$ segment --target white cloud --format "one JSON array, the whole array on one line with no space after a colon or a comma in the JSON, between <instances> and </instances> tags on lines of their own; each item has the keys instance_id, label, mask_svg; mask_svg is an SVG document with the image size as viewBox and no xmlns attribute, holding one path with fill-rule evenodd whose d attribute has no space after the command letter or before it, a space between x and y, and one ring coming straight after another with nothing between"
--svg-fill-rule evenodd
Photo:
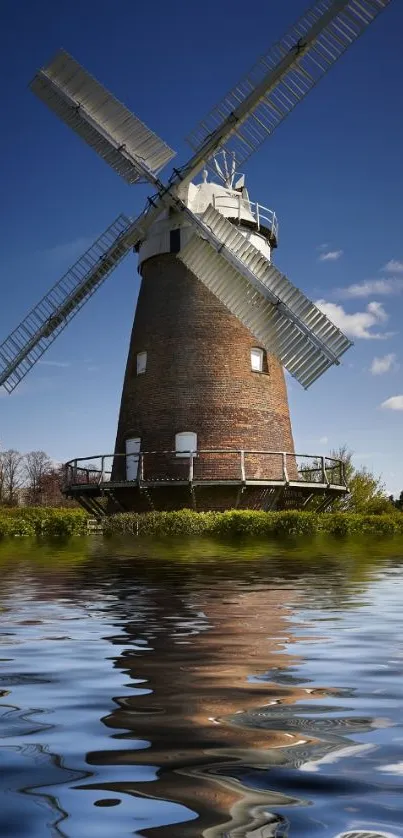
<instances>
[{"instance_id":1,"label":"white cloud","mask_svg":"<svg viewBox=\"0 0 403 838\"><path fill-rule=\"evenodd\" d=\"M370 302L367 306L367 311L375 316L377 322L386 322L388 319L388 315L385 310L382 304L378 302L374 301L375 302Z\"/></svg>"},{"instance_id":2,"label":"white cloud","mask_svg":"<svg viewBox=\"0 0 403 838\"><path fill-rule=\"evenodd\" d=\"M322 252L319 257L319 261L335 261L339 259L343 254L343 250L336 250L334 251L330 251Z\"/></svg>"},{"instance_id":3,"label":"white cloud","mask_svg":"<svg viewBox=\"0 0 403 838\"><path fill-rule=\"evenodd\" d=\"M366 297L374 294L388 296L399 293L403 291L403 279L399 278L382 279L366 280L359 283L353 284L345 288L337 289L336 296L357 298Z\"/></svg>"},{"instance_id":4,"label":"white cloud","mask_svg":"<svg viewBox=\"0 0 403 838\"><path fill-rule=\"evenodd\" d=\"M388 372L398 367L396 360L396 354L391 353L381 357L375 357L372 362L370 369L370 372L374 375L380 375Z\"/></svg>"},{"instance_id":5,"label":"white cloud","mask_svg":"<svg viewBox=\"0 0 403 838\"><path fill-rule=\"evenodd\" d=\"M392 259L391 258L381 270L392 273L403 273L403 261Z\"/></svg>"},{"instance_id":6,"label":"white cloud","mask_svg":"<svg viewBox=\"0 0 403 838\"><path fill-rule=\"evenodd\" d=\"M403 775L403 762L399 762L395 764L390 764L378 767L377 771L385 772L397 775Z\"/></svg>"},{"instance_id":7,"label":"white cloud","mask_svg":"<svg viewBox=\"0 0 403 838\"><path fill-rule=\"evenodd\" d=\"M329 245L328 243L323 243L319 245L316 248L317 251L322 251L328 249Z\"/></svg>"},{"instance_id":8,"label":"white cloud","mask_svg":"<svg viewBox=\"0 0 403 838\"><path fill-rule=\"evenodd\" d=\"M390 333L382 333L370 331L373 326L378 325L387 321L388 316L381 303L375 302L370 302L367 306L365 311L352 314L347 313L342 306L322 299L317 301L316 304L321 311L339 328L347 335L354 338L373 339L383 339L390 336Z\"/></svg>"},{"instance_id":9,"label":"white cloud","mask_svg":"<svg viewBox=\"0 0 403 838\"><path fill-rule=\"evenodd\" d=\"M40 360L39 362L38 360L38 365L53 367L60 368L67 368L71 366L71 363L67 361L60 361L44 360Z\"/></svg>"},{"instance_id":10,"label":"white cloud","mask_svg":"<svg viewBox=\"0 0 403 838\"><path fill-rule=\"evenodd\" d=\"M344 758L352 756L356 757L360 754L367 753L375 749L376 745L367 743L369 744L361 744L353 745L342 748L338 748L322 757L315 760L305 762L303 765L299 766L299 771L312 772L317 772L320 765L333 764Z\"/></svg>"},{"instance_id":11,"label":"white cloud","mask_svg":"<svg viewBox=\"0 0 403 838\"><path fill-rule=\"evenodd\" d=\"M397 395L390 398L384 401L381 405L382 408L388 409L396 411L403 411L403 395Z\"/></svg>"}]
</instances>

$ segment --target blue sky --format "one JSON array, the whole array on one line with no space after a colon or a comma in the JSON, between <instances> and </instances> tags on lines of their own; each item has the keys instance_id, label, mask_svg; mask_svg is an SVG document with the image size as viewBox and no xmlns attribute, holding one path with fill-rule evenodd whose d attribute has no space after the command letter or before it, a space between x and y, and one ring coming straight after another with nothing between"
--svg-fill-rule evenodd
<instances>
[{"instance_id":1,"label":"blue sky","mask_svg":"<svg viewBox=\"0 0 403 838\"><path fill-rule=\"evenodd\" d=\"M314 300L323 300L325 309L356 341L339 368L332 369L307 391L288 378L290 403L296 447L301 452L322 453L345 443L355 452L356 461L382 474L389 491L403 490L402 430L403 416L403 342L401 328L403 309L403 111L401 107L403 3L394 0L245 167L251 198L275 209L280 220L280 240L273 261ZM215 103L306 8L304 0L276 3L258 0L251 16L242 0L205 0L202 7L196 1L142 4L121 0L113 6L104 0L63 3L46 0L16 3L2 0L3 47L0 54L2 117L0 140L1 194L1 275L0 341L4 338L101 231L122 211L134 216L141 210L148 189L128 186L27 90L34 72L62 46L176 150L181 165L189 154L184 137ZM22 450L44 449L57 461L113 450L123 373L139 282L134 257L130 255L66 330L12 396L0 395L0 445Z\"/></svg>"}]
</instances>

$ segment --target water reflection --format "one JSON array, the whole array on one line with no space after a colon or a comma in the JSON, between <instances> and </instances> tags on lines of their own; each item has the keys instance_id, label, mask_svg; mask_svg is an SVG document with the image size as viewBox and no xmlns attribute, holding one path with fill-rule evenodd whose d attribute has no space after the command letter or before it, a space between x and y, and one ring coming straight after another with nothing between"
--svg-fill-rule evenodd
<instances>
[{"instance_id":1,"label":"water reflection","mask_svg":"<svg viewBox=\"0 0 403 838\"><path fill-rule=\"evenodd\" d=\"M0 757L7 774L6 804L0 815L0 835L42 837L53 834L75 837L137 834L156 837L255 838L314 836L330 838L350 827L379 827L399 835L401 781L379 771L379 758L386 767L398 764L395 728L402 687L394 675L401 652L396 653L395 667L381 663L385 657L381 642L403 634L395 587L403 582L400 567L390 560L381 570L373 570L367 556L363 564L321 556L302 561L299 555L250 555L245 558L209 555L195 565L182 554L164 557L164 545L157 546L158 555L130 557L133 547L96 545L86 552L78 545L69 563L69 548L59 551L43 546L37 555L17 556L3 565L2 667L0 713ZM387 591L390 625L372 637L365 615L368 609L381 616L372 579ZM361 659L352 670L347 664L354 651ZM389 666L385 687L378 666Z\"/></svg>"},{"instance_id":2,"label":"water reflection","mask_svg":"<svg viewBox=\"0 0 403 838\"><path fill-rule=\"evenodd\" d=\"M271 793L246 788L239 779L226 776L226 768L237 763L255 765L264 764L276 750L286 745L289 749L302 738L297 734L257 729L232 723L231 717L260 705L280 700L288 704L305 694L303 690L283 688L258 681L272 664L286 668L293 660L293 656L284 654L283 647L289 633L286 618L290 612L287 604L294 592L292 588L272 590L239 590L236 584L226 581L215 591L182 591L179 596L172 592L170 597L158 590L148 593L146 608L123 627L132 649L116 660L116 664L134 679L139 679L153 692L151 696L115 697L118 709L103 719L106 726L118 731L116 738L124 740L139 736L150 740L150 748L134 755L136 764L159 765L158 779L153 783L152 795L183 803L200 814L198 820L181 827L181 835L221 834L213 828L224 821L229 812L234 813L224 829L255 827L256 817L249 814L251 808L266 806L273 801ZM90 765L124 765L134 759L132 753L125 748L120 751L105 751L87 754ZM150 794L143 781L125 785L125 791L140 794ZM168 835L173 830L169 827L152 830L154 835ZM284 802L297 802L282 795L275 795ZM254 681L247 680L252 672L256 676Z\"/></svg>"}]
</instances>

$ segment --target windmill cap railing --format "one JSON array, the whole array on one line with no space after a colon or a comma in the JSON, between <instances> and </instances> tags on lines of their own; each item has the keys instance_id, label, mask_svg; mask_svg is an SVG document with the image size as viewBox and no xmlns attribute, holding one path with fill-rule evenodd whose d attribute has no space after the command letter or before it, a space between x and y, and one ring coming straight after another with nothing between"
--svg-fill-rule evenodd
<instances>
[{"instance_id":1,"label":"windmill cap railing","mask_svg":"<svg viewBox=\"0 0 403 838\"><path fill-rule=\"evenodd\" d=\"M270 233L271 246L277 246L278 238L279 223L275 211L268 208L257 202L251 201L240 194L230 195L213 195L213 207L219 211L223 210L226 217L235 219L240 223L252 224L256 225L256 230Z\"/></svg>"},{"instance_id":2,"label":"windmill cap railing","mask_svg":"<svg viewBox=\"0 0 403 838\"><path fill-rule=\"evenodd\" d=\"M161 451L142 451L138 453L122 453L104 454L78 458L65 463L65 487L119 483L119 485L174 484L179 482L200 483L267 483L306 487L310 486L347 490L345 465L342 460L331 457L275 451L235 449L200 449L192 451L165 450ZM135 478L127 477L128 472L133 474L133 465L136 472Z\"/></svg>"}]
</instances>

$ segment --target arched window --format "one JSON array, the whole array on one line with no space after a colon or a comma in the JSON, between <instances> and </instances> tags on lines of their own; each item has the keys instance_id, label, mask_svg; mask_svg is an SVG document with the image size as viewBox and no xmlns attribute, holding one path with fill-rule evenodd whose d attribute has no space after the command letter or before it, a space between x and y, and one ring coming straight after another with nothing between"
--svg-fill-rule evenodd
<instances>
[{"instance_id":1,"label":"arched window","mask_svg":"<svg viewBox=\"0 0 403 838\"><path fill-rule=\"evenodd\" d=\"M193 432L180 432L175 435L175 449L177 457L189 457L189 454L197 451L197 434Z\"/></svg>"}]
</instances>

